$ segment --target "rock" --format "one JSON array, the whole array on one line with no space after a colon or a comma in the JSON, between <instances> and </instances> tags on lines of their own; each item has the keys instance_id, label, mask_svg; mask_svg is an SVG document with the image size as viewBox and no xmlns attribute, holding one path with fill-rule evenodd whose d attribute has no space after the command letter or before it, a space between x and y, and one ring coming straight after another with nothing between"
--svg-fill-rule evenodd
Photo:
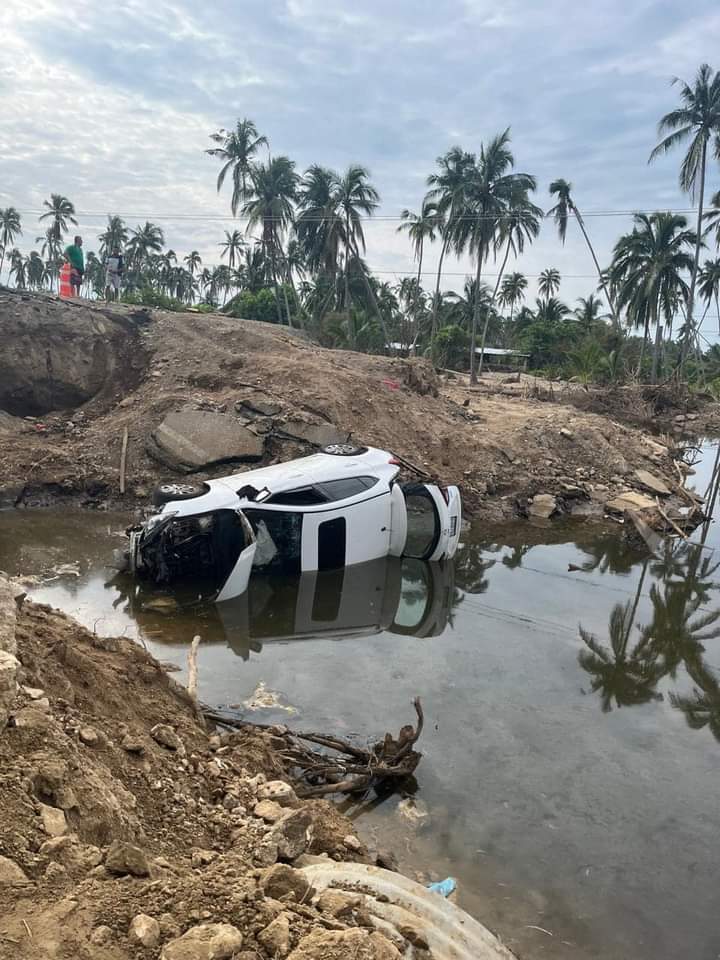
<instances>
[{"instance_id":1,"label":"rock","mask_svg":"<svg viewBox=\"0 0 720 960\"><path fill-rule=\"evenodd\" d=\"M112 940L113 932L109 926L105 925L99 925L98 927L94 928L90 936L90 941L93 945L102 946L106 945Z\"/></svg>"},{"instance_id":2,"label":"rock","mask_svg":"<svg viewBox=\"0 0 720 960\"><path fill-rule=\"evenodd\" d=\"M118 875L130 875L138 877L150 876L150 868L146 855L140 848L128 842L116 840L111 844L105 859L105 867L110 873Z\"/></svg>"},{"instance_id":3,"label":"rock","mask_svg":"<svg viewBox=\"0 0 720 960\"><path fill-rule=\"evenodd\" d=\"M567 428L562 427L559 431L560 435L568 439L573 439L574 435L572 431Z\"/></svg>"},{"instance_id":4,"label":"rock","mask_svg":"<svg viewBox=\"0 0 720 960\"><path fill-rule=\"evenodd\" d=\"M662 496L669 496L672 492L663 481L649 472L638 468L633 475L633 479L642 487L649 490L653 493Z\"/></svg>"},{"instance_id":5,"label":"rock","mask_svg":"<svg viewBox=\"0 0 720 960\"><path fill-rule=\"evenodd\" d=\"M40 803L40 815L45 832L51 837L59 838L65 835L68 831L68 826L64 811L60 809Z\"/></svg>"},{"instance_id":6,"label":"rock","mask_svg":"<svg viewBox=\"0 0 720 960\"><path fill-rule=\"evenodd\" d=\"M58 881L66 877L67 877L67 870L63 865L55 861L51 861L46 868L44 875L45 880L49 882Z\"/></svg>"},{"instance_id":7,"label":"rock","mask_svg":"<svg viewBox=\"0 0 720 960\"><path fill-rule=\"evenodd\" d=\"M103 859L101 851L96 846L81 843L74 835L66 835L50 839L42 844L39 850L40 855L59 862L70 874L84 874L99 866Z\"/></svg>"},{"instance_id":8,"label":"rock","mask_svg":"<svg viewBox=\"0 0 720 960\"><path fill-rule=\"evenodd\" d=\"M171 941L163 947L159 960L228 960L242 948L243 936L236 927L226 923L208 923L192 927L182 936Z\"/></svg>"},{"instance_id":9,"label":"rock","mask_svg":"<svg viewBox=\"0 0 720 960\"><path fill-rule=\"evenodd\" d=\"M273 417L278 415L282 410L282 406L280 403L258 399L246 399L235 402L235 407L236 411L250 418L254 418L258 416L265 417Z\"/></svg>"},{"instance_id":10,"label":"rock","mask_svg":"<svg viewBox=\"0 0 720 960\"><path fill-rule=\"evenodd\" d=\"M0 733L5 726L10 710L10 706L15 699L17 692L17 674L20 664L14 654L0 650Z\"/></svg>"},{"instance_id":11,"label":"rock","mask_svg":"<svg viewBox=\"0 0 720 960\"><path fill-rule=\"evenodd\" d=\"M294 806L297 802L297 797L293 788L285 782L280 780L274 780L261 785L257 793L258 800L271 800L282 806Z\"/></svg>"},{"instance_id":12,"label":"rock","mask_svg":"<svg viewBox=\"0 0 720 960\"><path fill-rule=\"evenodd\" d=\"M146 914L138 914L132 920L129 928L128 937L131 942L139 944L147 949L154 949L159 944L161 935L160 926L157 920Z\"/></svg>"},{"instance_id":13,"label":"rock","mask_svg":"<svg viewBox=\"0 0 720 960\"><path fill-rule=\"evenodd\" d=\"M321 893L316 902L317 908L323 913L336 918L341 918L350 914L358 907L362 905L362 897L333 889L326 889Z\"/></svg>"},{"instance_id":14,"label":"rock","mask_svg":"<svg viewBox=\"0 0 720 960\"><path fill-rule=\"evenodd\" d=\"M81 742L88 746L96 746L101 740L100 734L92 727L87 726L80 728L78 736Z\"/></svg>"},{"instance_id":15,"label":"rock","mask_svg":"<svg viewBox=\"0 0 720 960\"><path fill-rule=\"evenodd\" d=\"M529 505L528 512L530 516L543 519L549 519L557 509L557 501L552 495L546 494L539 494L534 497Z\"/></svg>"},{"instance_id":16,"label":"rock","mask_svg":"<svg viewBox=\"0 0 720 960\"><path fill-rule=\"evenodd\" d=\"M655 501L649 497L640 493L633 491L625 491L617 497L605 502L605 506L608 510L621 513L627 510L636 510L651 509L656 507Z\"/></svg>"},{"instance_id":17,"label":"rock","mask_svg":"<svg viewBox=\"0 0 720 960\"><path fill-rule=\"evenodd\" d=\"M275 864L278 859L278 844L269 837L266 837L256 846L253 857L255 863L262 867L267 867Z\"/></svg>"},{"instance_id":18,"label":"rock","mask_svg":"<svg viewBox=\"0 0 720 960\"><path fill-rule=\"evenodd\" d=\"M426 937L421 932L410 926L402 926L398 928L398 932L410 943L417 948L427 951L429 947Z\"/></svg>"},{"instance_id":19,"label":"rock","mask_svg":"<svg viewBox=\"0 0 720 960\"><path fill-rule=\"evenodd\" d=\"M349 834L343 838L343 845L349 850L356 853L361 853L364 849L364 845L356 836Z\"/></svg>"},{"instance_id":20,"label":"rock","mask_svg":"<svg viewBox=\"0 0 720 960\"><path fill-rule=\"evenodd\" d=\"M210 864L216 859L217 855L214 851L202 849L194 849L191 853L191 864L193 868L197 869Z\"/></svg>"},{"instance_id":21,"label":"rock","mask_svg":"<svg viewBox=\"0 0 720 960\"><path fill-rule=\"evenodd\" d=\"M45 691L41 688L34 688L26 686L22 686L22 692L33 701L37 701L42 699L45 695Z\"/></svg>"},{"instance_id":22,"label":"rock","mask_svg":"<svg viewBox=\"0 0 720 960\"><path fill-rule=\"evenodd\" d=\"M185 748L183 742L170 725L158 724L151 729L150 734L156 742L170 750L176 752L181 756L185 756Z\"/></svg>"},{"instance_id":23,"label":"rock","mask_svg":"<svg viewBox=\"0 0 720 960\"><path fill-rule=\"evenodd\" d=\"M297 420L290 420L276 426L276 430L284 435L293 439L301 440L320 447L330 444L347 442L349 435L348 431L341 430L330 424L313 424Z\"/></svg>"},{"instance_id":24,"label":"rock","mask_svg":"<svg viewBox=\"0 0 720 960\"><path fill-rule=\"evenodd\" d=\"M267 951L270 956L279 960L286 957L290 949L290 925L287 913L282 913L257 935L257 940Z\"/></svg>"},{"instance_id":25,"label":"rock","mask_svg":"<svg viewBox=\"0 0 720 960\"><path fill-rule=\"evenodd\" d=\"M395 872L399 872L399 865L398 860L395 854L388 850L378 850L376 857L376 865L382 868Z\"/></svg>"},{"instance_id":26,"label":"rock","mask_svg":"<svg viewBox=\"0 0 720 960\"><path fill-rule=\"evenodd\" d=\"M293 896L297 902L306 902L312 897L312 887L302 872L286 864L276 864L268 869L261 880L261 886L265 895L271 899L280 900L288 896Z\"/></svg>"},{"instance_id":27,"label":"rock","mask_svg":"<svg viewBox=\"0 0 720 960\"><path fill-rule=\"evenodd\" d=\"M179 472L190 472L231 460L246 462L253 462L261 459L264 451L264 441L233 417L212 412L187 409L169 413L158 427L152 432L147 452L155 459Z\"/></svg>"},{"instance_id":28,"label":"rock","mask_svg":"<svg viewBox=\"0 0 720 960\"><path fill-rule=\"evenodd\" d=\"M121 742L121 746L126 752L134 754L141 755L145 752L145 747L141 739L133 738L128 734L123 737Z\"/></svg>"},{"instance_id":29,"label":"rock","mask_svg":"<svg viewBox=\"0 0 720 960\"><path fill-rule=\"evenodd\" d=\"M401 954L385 937L376 932L370 933L366 930L357 928L341 931L333 931L315 930L301 940L299 945L290 955L289 960L346 960L351 957L355 960L399 960Z\"/></svg>"},{"instance_id":30,"label":"rock","mask_svg":"<svg viewBox=\"0 0 720 960\"><path fill-rule=\"evenodd\" d=\"M275 823L283 817L286 811L277 803L271 800L262 800L256 804L253 810L254 815L268 823Z\"/></svg>"},{"instance_id":31,"label":"rock","mask_svg":"<svg viewBox=\"0 0 720 960\"><path fill-rule=\"evenodd\" d=\"M13 861L6 857L0 855L0 887L20 886L30 883L23 870Z\"/></svg>"},{"instance_id":32,"label":"rock","mask_svg":"<svg viewBox=\"0 0 720 960\"><path fill-rule=\"evenodd\" d=\"M292 860L306 852L312 840L313 828L312 816L307 809L299 809L288 813L274 825L268 836L268 842L277 845L278 857L285 860Z\"/></svg>"}]
</instances>

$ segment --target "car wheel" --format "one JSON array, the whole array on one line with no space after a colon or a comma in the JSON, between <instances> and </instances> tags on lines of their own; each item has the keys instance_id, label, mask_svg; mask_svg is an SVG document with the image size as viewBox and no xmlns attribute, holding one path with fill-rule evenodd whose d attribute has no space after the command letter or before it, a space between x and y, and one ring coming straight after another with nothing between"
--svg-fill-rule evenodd
<instances>
[{"instance_id":1,"label":"car wheel","mask_svg":"<svg viewBox=\"0 0 720 960\"><path fill-rule=\"evenodd\" d=\"M368 448L363 446L359 446L349 443L334 443L322 447L321 452L325 454L340 456L357 456L366 453Z\"/></svg>"},{"instance_id":2,"label":"car wheel","mask_svg":"<svg viewBox=\"0 0 720 960\"><path fill-rule=\"evenodd\" d=\"M208 492L210 488L207 483L202 482L180 481L170 481L157 486L153 492L152 501L154 505L159 506L171 501L177 501L193 499L202 496Z\"/></svg>"}]
</instances>

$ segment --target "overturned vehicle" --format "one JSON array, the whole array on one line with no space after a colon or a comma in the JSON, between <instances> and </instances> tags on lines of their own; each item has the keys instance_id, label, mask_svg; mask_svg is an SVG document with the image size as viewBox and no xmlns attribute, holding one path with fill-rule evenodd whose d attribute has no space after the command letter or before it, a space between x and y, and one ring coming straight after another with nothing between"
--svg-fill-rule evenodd
<instances>
[{"instance_id":1,"label":"overturned vehicle","mask_svg":"<svg viewBox=\"0 0 720 960\"><path fill-rule=\"evenodd\" d=\"M154 494L155 513L143 523L130 529L129 569L132 575L165 587L202 581L218 603L244 594L253 569L290 574L335 569L388 556L402 556L433 561L452 557L458 548L461 524L461 501L458 487L441 488L432 484L396 482L401 463L387 451L336 443L311 456L202 483L180 481L160 485Z\"/></svg>"}]
</instances>

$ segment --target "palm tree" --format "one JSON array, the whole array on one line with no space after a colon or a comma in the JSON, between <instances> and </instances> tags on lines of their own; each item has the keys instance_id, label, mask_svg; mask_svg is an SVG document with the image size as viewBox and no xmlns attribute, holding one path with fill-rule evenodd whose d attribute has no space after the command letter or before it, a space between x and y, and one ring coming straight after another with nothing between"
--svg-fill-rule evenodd
<instances>
[{"instance_id":1,"label":"palm tree","mask_svg":"<svg viewBox=\"0 0 720 960\"><path fill-rule=\"evenodd\" d=\"M183 261L186 265L191 278L194 278L196 271L199 271L202 265L202 258L197 250L193 250L183 258Z\"/></svg>"},{"instance_id":2,"label":"palm tree","mask_svg":"<svg viewBox=\"0 0 720 960\"><path fill-rule=\"evenodd\" d=\"M40 215L39 220L51 219L52 223L50 229L55 240L60 244L68 228L68 222L76 226L78 222L75 218L75 208L70 200L59 194L51 194L51 201L43 200L43 206L48 208L46 213Z\"/></svg>"},{"instance_id":3,"label":"palm tree","mask_svg":"<svg viewBox=\"0 0 720 960\"><path fill-rule=\"evenodd\" d=\"M555 324L560 322L566 318L570 311L567 305L555 297L552 296L536 300L536 320L542 322L549 324Z\"/></svg>"},{"instance_id":4,"label":"palm tree","mask_svg":"<svg viewBox=\"0 0 720 960\"><path fill-rule=\"evenodd\" d=\"M656 325L656 333L652 369L652 383L657 382L662 330L661 316L670 327L679 302L687 300L689 293L688 286L682 276L682 272L693 270L693 260L686 248L692 248L696 240L694 232L687 230L687 219L682 216L666 212L649 215L634 214L634 231L621 237L615 245L609 276L617 297L617 304L627 310L628 318L635 326L644 328L643 350L651 323Z\"/></svg>"},{"instance_id":5,"label":"palm tree","mask_svg":"<svg viewBox=\"0 0 720 960\"><path fill-rule=\"evenodd\" d=\"M541 297L549 299L555 295L559 291L561 280L560 272L555 268L547 268L539 274L538 289Z\"/></svg>"},{"instance_id":6,"label":"palm tree","mask_svg":"<svg viewBox=\"0 0 720 960\"><path fill-rule=\"evenodd\" d=\"M21 252L15 247L10 254L10 264L9 275L15 277L15 287L22 289L26 286L26 269L27 263Z\"/></svg>"},{"instance_id":7,"label":"palm tree","mask_svg":"<svg viewBox=\"0 0 720 960\"><path fill-rule=\"evenodd\" d=\"M6 250L13 244L17 236L22 234L21 221L20 215L16 208L10 206L4 209L0 209L0 279L1 279Z\"/></svg>"},{"instance_id":8,"label":"palm tree","mask_svg":"<svg viewBox=\"0 0 720 960\"><path fill-rule=\"evenodd\" d=\"M418 214L412 212L408 209L404 209L401 213L401 223L396 232L407 232L412 244L414 256L418 263L416 293L420 294L424 248L426 240L432 243L436 239L437 233L442 224L441 220L438 216L436 204L425 197ZM415 314L417 311L419 296L415 304ZM415 322L417 326L417 316Z\"/></svg>"},{"instance_id":9,"label":"palm tree","mask_svg":"<svg viewBox=\"0 0 720 960\"><path fill-rule=\"evenodd\" d=\"M245 245L245 241L241 231L236 229L231 232L225 230L225 240L218 245L221 247L221 259L228 255L228 264L231 269L235 268L236 262L239 263L240 255Z\"/></svg>"},{"instance_id":10,"label":"palm tree","mask_svg":"<svg viewBox=\"0 0 720 960\"><path fill-rule=\"evenodd\" d=\"M165 241L162 228L152 222L146 221L144 225L139 225L134 229L130 231L131 236L128 245L130 255L137 269L154 253L159 253L163 248Z\"/></svg>"},{"instance_id":11,"label":"palm tree","mask_svg":"<svg viewBox=\"0 0 720 960\"><path fill-rule=\"evenodd\" d=\"M499 297L500 303L504 306L510 306L510 320L512 323L515 307L524 300L528 282L525 276L522 273L514 272L503 279Z\"/></svg>"},{"instance_id":12,"label":"palm tree","mask_svg":"<svg viewBox=\"0 0 720 960\"><path fill-rule=\"evenodd\" d=\"M466 171L465 185L463 193L463 211L454 235L455 249L460 252L467 248L476 261L475 283L480 288L482 270L492 250L497 250L504 237L502 230L503 219L512 214L514 200L536 189L536 179L527 173L513 173L514 157L509 148L510 132L509 128L497 136L486 146L482 145L476 163ZM476 358L475 352L481 299L476 297L470 344L470 383L477 383ZM480 369L482 364L490 311L486 311L480 349Z\"/></svg>"},{"instance_id":13,"label":"palm tree","mask_svg":"<svg viewBox=\"0 0 720 960\"><path fill-rule=\"evenodd\" d=\"M607 315L602 313L604 305L602 299L591 293L588 297L578 297L578 306L573 313L583 328L585 333L589 334L593 327L605 321Z\"/></svg>"},{"instance_id":14,"label":"palm tree","mask_svg":"<svg viewBox=\"0 0 720 960\"><path fill-rule=\"evenodd\" d=\"M110 216L109 214L107 225L103 233L99 235L100 246L99 249L101 257L105 257L116 249L122 251L125 247L128 241L128 231L123 219L119 216Z\"/></svg>"},{"instance_id":15,"label":"palm tree","mask_svg":"<svg viewBox=\"0 0 720 960\"><path fill-rule=\"evenodd\" d=\"M653 607L653 621L642 629L641 634L644 641L650 643L654 652L663 658L664 671L674 678L680 663L691 668L699 663L705 650L704 641L717 639L720 635L719 617L720 610L702 612L703 597L694 592L692 581L671 581L664 583L662 592L656 583L651 587L650 596Z\"/></svg>"},{"instance_id":16,"label":"palm tree","mask_svg":"<svg viewBox=\"0 0 720 960\"><path fill-rule=\"evenodd\" d=\"M333 277L337 271L343 226L342 217L337 207L337 190L340 178L335 171L316 164L307 169L300 182L297 201L299 212L295 225L296 235L306 263L313 274L323 270Z\"/></svg>"},{"instance_id":17,"label":"palm tree","mask_svg":"<svg viewBox=\"0 0 720 960\"><path fill-rule=\"evenodd\" d=\"M605 275L601 268L585 227L584 221L571 195L573 185L561 177L551 182L549 189L550 194L558 198L557 204L547 212L547 217L553 217L557 226L560 239L564 246L566 237L568 221L571 214L575 217L589 250L598 274L600 283L609 305L614 320L618 325L619 321L614 301L608 289Z\"/></svg>"},{"instance_id":18,"label":"palm tree","mask_svg":"<svg viewBox=\"0 0 720 960\"><path fill-rule=\"evenodd\" d=\"M720 190L711 197L710 205L711 209L704 214L704 219L708 224L705 230L706 234L715 231L715 242L717 247L720 248Z\"/></svg>"},{"instance_id":19,"label":"palm tree","mask_svg":"<svg viewBox=\"0 0 720 960\"><path fill-rule=\"evenodd\" d=\"M699 268L702 238L703 209L707 167L707 150L709 141L714 138L716 155L720 158L720 73L714 72L708 64L701 64L692 87L675 76L671 83L679 85L681 106L662 117L658 125L658 135L664 137L650 154L649 162L667 153L679 144L691 141L681 164L679 179L681 189L690 194L693 203L697 191L698 197L698 211L695 250L687 299L687 317L681 357L683 361L687 355L691 337L694 332L693 321L696 282Z\"/></svg>"},{"instance_id":20,"label":"palm tree","mask_svg":"<svg viewBox=\"0 0 720 960\"><path fill-rule=\"evenodd\" d=\"M277 258L282 249L282 237L285 231L292 223L294 214L293 203L296 196L299 179L295 171L295 164L286 155L269 159L268 164L259 164L251 166L250 175L251 182L246 193L246 199L242 209L243 216L248 217L248 231L257 226L262 227L262 244L266 258L270 265L273 285L275 292L278 322L282 322L278 283Z\"/></svg>"},{"instance_id":21,"label":"palm tree","mask_svg":"<svg viewBox=\"0 0 720 960\"><path fill-rule=\"evenodd\" d=\"M253 160L260 146L268 146L267 137L259 135L254 122L248 119L237 120L235 129L231 131L222 129L209 137L219 146L204 151L208 154L221 160L223 164L217 179L217 192L220 192L228 172L232 170L233 188L231 202L232 214L236 216L239 205L248 198L248 182L251 178Z\"/></svg>"},{"instance_id":22,"label":"palm tree","mask_svg":"<svg viewBox=\"0 0 720 960\"><path fill-rule=\"evenodd\" d=\"M528 191L521 181L512 184L508 211L499 223L498 246L505 245L505 254L496 281L492 299L493 305L496 301L510 253L516 258L524 252L525 242L531 243L539 234L543 213L542 209L529 199ZM480 367L481 371L483 358L481 352Z\"/></svg>"},{"instance_id":23,"label":"palm tree","mask_svg":"<svg viewBox=\"0 0 720 960\"><path fill-rule=\"evenodd\" d=\"M27 281L28 285L31 289L41 289L46 279L51 279L52 273L46 269L46 266L42 258L37 251L32 251L25 264Z\"/></svg>"},{"instance_id":24,"label":"palm tree","mask_svg":"<svg viewBox=\"0 0 720 960\"><path fill-rule=\"evenodd\" d=\"M436 159L440 172L428 175L427 184L430 188L426 198L435 203L439 222L439 233L443 237L438 265L432 316L432 337L437 331L437 313L440 302L440 287L443 264L446 252L454 246L458 222L463 210L468 171L475 167L475 155L464 151L458 146L454 146L444 155Z\"/></svg>"},{"instance_id":25,"label":"palm tree","mask_svg":"<svg viewBox=\"0 0 720 960\"><path fill-rule=\"evenodd\" d=\"M711 304L714 298L717 315L719 330L720 331L720 258L713 260L706 260L699 274L699 283L698 292L700 297L706 302L706 306L701 323L703 322Z\"/></svg>"},{"instance_id":26,"label":"palm tree","mask_svg":"<svg viewBox=\"0 0 720 960\"><path fill-rule=\"evenodd\" d=\"M369 173L367 169L354 163L337 182L334 194L334 201L342 221L342 234L341 238L344 249L344 310L352 343L355 339L350 318L350 266L353 259L358 261L365 250L365 239L362 224L362 216L370 217L379 204L379 193L369 181ZM378 319L384 323L374 295L370 289L371 299L375 305Z\"/></svg>"}]
</instances>

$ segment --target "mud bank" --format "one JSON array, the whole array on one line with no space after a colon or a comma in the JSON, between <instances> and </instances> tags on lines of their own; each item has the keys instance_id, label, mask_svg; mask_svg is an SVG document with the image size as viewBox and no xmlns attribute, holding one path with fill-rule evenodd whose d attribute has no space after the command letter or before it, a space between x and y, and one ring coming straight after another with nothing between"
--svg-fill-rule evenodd
<instances>
[{"instance_id":1,"label":"mud bank","mask_svg":"<svg viewBox=\"0 0 720 960\"><path fill-rule=\"evenodd\" d=\"M440 379L426 361L383 358L321 348L287 328L212 315L167 313L56 300L5 291L0 296L0 332L6 345L0 379L5 384L0 399L0 507L42 506L64 498L91 507L145 502L158 479L187 474L206 480L248 463L270 463L312 452L319 445L341 437L391 450L437 481L461 485L467 514L492 521L527 515L602 517L607 502L628 491L648 491L638 479L637 470L651 471L670 490L677 481L670 447L640 428L605 415L579 409L575 397L546 396L527 390L474 389ZM177 417L192 419L193 449L177 451L167 438L177 436ZM127 435L124 494L120 495L122 449Z\"/></svg>"},{"instance_id":2,"label":"mud bank","mask_svg":"<svg viewBox=\"0 0 720 960\"><path fill-rule=\"evenodd\" d=\"M189 697L141 647L122 639L98 638L59 612L19 599L15 627L18 693L7 705L10 720L0 730L0 886L4 906L0 920L0 953L5 960L34 960L75 956L88 960L204 960L228 958L235 960L331 960L353 956L367 960L398 960L402 957L432 958L420 930L378 931L360 896L333 890L315 891L301 869L311 856L369 864L374 861L348 821L326 800L299 801L289 781L273 734L249 727L218 735L199 721ZM499 948L486 956L510 956Z\"/></svg>"}]
</instances>

